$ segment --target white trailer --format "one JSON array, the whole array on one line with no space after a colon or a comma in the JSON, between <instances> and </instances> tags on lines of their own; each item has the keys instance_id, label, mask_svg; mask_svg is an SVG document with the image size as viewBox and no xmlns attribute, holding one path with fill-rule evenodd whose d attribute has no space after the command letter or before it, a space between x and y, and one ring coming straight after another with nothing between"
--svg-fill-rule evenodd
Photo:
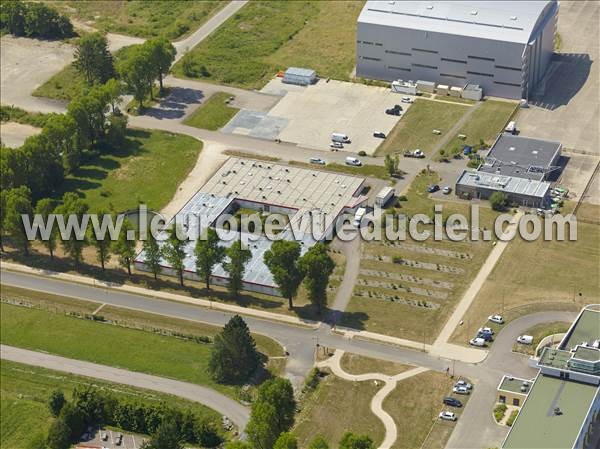
<instances>
[{"instance_id":1,"label":"white trailer","mask_svg":"<svg viewBox=\"0 0 600 449\"><path fill-rule=\"evenodd\" d=\"M350 139L349 138L346 134L340 133L332 133L331 140L334 142L346 143L350 143Z\"/></svg>"},{"instance_id":2,"label":"white trailer","mask_svg":"<svg viewBox=\"0 0 600 449\"><path fill-rule=\"evenodd\" d=\"M375 205L380 207L384 207L395 194L395 192L394 188L388 186L383 188L382 188L376 196L375 199Z\"/></svg>"}]
</instances>

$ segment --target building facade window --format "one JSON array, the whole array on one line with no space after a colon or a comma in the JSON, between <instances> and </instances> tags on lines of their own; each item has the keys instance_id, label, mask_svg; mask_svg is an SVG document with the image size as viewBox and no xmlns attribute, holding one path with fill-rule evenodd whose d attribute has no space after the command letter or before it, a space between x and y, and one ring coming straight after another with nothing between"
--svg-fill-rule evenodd
<instances>
[{"instance_id":1,"label":"building facade window","mask_svg":"<svg viewBox=\"0 0 600 449\"><path fill-rule=\"evenodd\" d=\"M375 45L376 46L383 46L383 44L381 43L376 42Z\"/></svg>"},{"instance_id":2,"label":"building facade window","mask_svg":"<svg viewBox=\"0 0 600 449\"><path fill-rule=\"evenodd\" d=\"M522 68L511 67L505 66L496 65L493 67L500 69L515 71L521 72L522 70Z\"/></svg>"},{"instance_id":3,"label":"building facade window","mask_svg":"<svg viewBox=\"0 0 600 449\"><path fill-rule=\"evenodd\" d=\"M482 76L491 77L493 78L494 76L495 75L481 72L467 71L467 74L476 75Z\"/></svg>"},{"instance_id":4,"label":"building facade window","mask_svg":"<svg viewBox=\"0 0 600 449\"><path fill-rule=\"evenodd\" d=\"M433 66L422 64L412 63L414 64L410 64L414 67L426 68L431 69L438 69L438 67L437 66Z\"/></svg>"},{"instance_id":5,"label":"building facade window","mask_svg":"<svg viewBox=\"0 0 600 449\"><path fill-rule=\"evenodd\" d=\"M510 86L515 87L521 87L521 84L511 83L506 82L494 81L494 84Z\"/></svg>"},{"instance_id":6,"label":"building facade window","mask_svg":"<svg viewBox=\"0 0 600 449\"><path fill-rule=\"evenodd\" d=\"M445 73L440 73L440 76L445 77L450 77L460 79L466 79L466 77L465 76L449 74Z\"/></svg>"},{"instance_id":7,"label":"building facade window","mask_svg":"<svg viewBox=\"0 0 600 449\"><path fill-rule=\"evenodd\" d=\"M410 53L398 51L392 50L385 50L385 54L386 53L398 55L408 56L412 56L412 54Z\"/></svg>"},{"instance_id":8,"label":"building facade window","mask_svg":"<svg viewBox=\"0 0 600 449\"><path fill-rule=\"evenodd\" d=\"M388 66L388 69L390 69L404 71L410 72L411 70L410 68L406 68L393 66Z\"/></svg>"},{"instance_id":9,"label":"building facade window","mask_svg":"<svg viewBox=\"0 0 600 449\"><path fill-rule=\"evenodd\" d=\"M360 58L365 60L376 61L381 61L381 59L379 58L375 58L371 57L361 56Z\"/></svg>"},{"instance_id":10,"label":"building facade window","mask_svg":"<svg viewBox=\"0 0 600 449\"><path fill-rule=\"evenodd\" d=\"M416 48L412 48L413 51L421 52L425 53L436 54L440 53L438 51L423 49Z\"/></svg>"},{"instance_id":11,"label":"building facade window","mask_svg":"<svg viewBox=\"0 0 600 449\"><path fill-rule=\"evenodd\" d=\"M469 55L468 58L471 59L479 60L490 61L495 62L495 59L493 58L484 57L476 56Z\"/></svg>"},{"instance_id":12,"label":"building facade window","mask_svg":"<svg viewBox=\"0 0 600 449\"><path fill-rule=\"evenodd\" d=\"M465 64L467 64L467 61L463 60L460 60L448 58L444 58L442 57L441 59L442 61L458 63Z\"/></svg>"}]
</instances>

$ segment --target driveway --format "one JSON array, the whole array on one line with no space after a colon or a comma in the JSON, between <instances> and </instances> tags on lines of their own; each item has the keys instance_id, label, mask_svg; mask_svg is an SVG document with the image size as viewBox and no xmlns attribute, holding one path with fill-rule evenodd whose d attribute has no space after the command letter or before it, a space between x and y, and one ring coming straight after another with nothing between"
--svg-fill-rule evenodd
<instances>
[{"instance_id":1,"label":"driveway","mask_svg":"<svg viewBox=\"0 0 600 449\"><path fill-rule=\"evenodd\" d=\"M249 408L244 406L230 398L212 389L189 383L97 364L9 346L0 345L1 358L7 360L46 368L78 375L100 379L108 381L169 394L200 403L230 418L242 431L249 421Z\"/></svg>"}]
</instances>

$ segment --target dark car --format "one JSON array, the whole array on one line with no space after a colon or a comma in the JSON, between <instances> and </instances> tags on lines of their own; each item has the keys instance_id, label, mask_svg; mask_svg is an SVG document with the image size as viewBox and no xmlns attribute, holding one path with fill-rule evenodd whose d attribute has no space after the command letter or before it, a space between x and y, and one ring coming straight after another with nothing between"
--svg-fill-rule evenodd
<instances>
[{"instance_id":1,"label":"dark car","mask_svg":"<svg viewBox=\"0 0 600 449\"><path fill-rule=\"evenodd\" d=\"M386 109L386 114L391 115L400 116L400 110L393 108L389 109Z\"/></svg>"},{"instance_id":2,"label":"dark car","mask_svg":"<svg viewBox=\"0 0 600 449\"><path fill-rule=\"evenodd\" d=\"M460 400L450 397L446 397L443 399L443 403L446 405L452 406L455 407L462 407L462 403Z\"/></svg>"},{"instance_id":3,"label":"dark car","mask_svg":"<svg viewBox=\"0 0 600 449\"><path fill-rule=\"evenodd\" d=\"M432 185L427 188L427 192L432 193L436 192L436 191L440 190L440 189L439 185Z\"/></svg>"},{"instance_id":4,"label":"dark car","mask_svg":"<svg viewBox=\"0 0 600 449\"><path fill-rule=\"evenodd\" d=\"M385 133L381 132L375 132L374 134L373 132L373 137L384 139L386 138L386 137Z\"/></svg>"},{"instance_id":5,"label":"dark car","mask_svg":"<svg viewBox=\"0 0 600 449\"><path fill-rule=\"evenodd\" d=\"M481 338L486 341L489 342L493 341L493 338L491 334L483 332L478 332L477 334L477 338Z\"/></svg>"}]
</instances>

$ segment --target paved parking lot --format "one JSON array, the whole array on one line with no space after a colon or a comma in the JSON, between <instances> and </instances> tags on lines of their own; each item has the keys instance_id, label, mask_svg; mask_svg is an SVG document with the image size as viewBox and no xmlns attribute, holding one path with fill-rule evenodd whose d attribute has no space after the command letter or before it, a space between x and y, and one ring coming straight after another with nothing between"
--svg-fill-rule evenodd
<instances>
[{"instance_id":1,"label":"paved parking lot","mask_svg":"<svg viewBox=\"0 0 600 449\"><path fill-rule=\"evenodd\" d=\"M6 147L15 148L22 145L27 137L38 134L41 130L41 129L29 125L12 122L2 123L0 130L0 140Z\"/></svg>"},{"instance_id":2,"label":"paved parking lot","mask_svg":"<svg viewBox=\"0 0 600 449\"><path fill-rule=\"evenodd\" d=\"M97 431L94 435L86 439L81 439L79 444L83 447L94 447L110 449L138 449L142 445L146 438L136 434L123 433L123 442L119 445L116 444L118 432L110 430L105 430L108 438L106 441L101 440L100 435L101 431Z\"/></svg>"},{"instance_id":3,"label":"paved parking lot","mask_svg":"<svg viewBox=\"0 0 600 449\"><path fill-rule=\"evenodd\" d=\"M562 42L560 53L556 56L548 76L544 95L534 95L531 108L520 110L517 117L517 123L523 135L559 141L567 148L574 149L600 155L600 104L598 100L600 93L599 87L600 73L598 66L600 62L600 40L598 23L600 23L600 2L594 0L561 2L559 15L558 28Z\"/></svg>"},{"instance_id":4,"label":"paved parking lot","mask_svg":"<svg viewBox=\"0 0 600 449\"><path fill-rule=\"evenodd\" d=\"M222 131L269 139L279 138L283 141L297 143L304 147L324 150L329 149L332 133L337 132L347 134L353 143L345 146L344 150L356 153L364 150L368 155L373 153L382 140L373 136L374 131L388 134L400 117L385 114L385 110L400 102L402 96L390 92L388 88L376 87L355 83L321 80L314 85L306 87L284 84L276 77L260 92L282 96L281 100L267 112L260 112L245 110L239 112ZM410 105L404 103L402 108L406 111Z\"/></svg>"},{"instance_id":5,"label":"paved parking lot","mask_svg":"<svg viewBox=\"0 0 600 449\"><path fill-rule=\"evenodd\" d=\"M583 193L595 169L598 162L598 157L594 156L574 153L563 153L563 157L567 159L565 168L558 183L569 189L569 199L577 201ZM586 196L585 201L595 204L600 204L600 190L597 178L590 188Z\"/></svg>"}]
</instances>

